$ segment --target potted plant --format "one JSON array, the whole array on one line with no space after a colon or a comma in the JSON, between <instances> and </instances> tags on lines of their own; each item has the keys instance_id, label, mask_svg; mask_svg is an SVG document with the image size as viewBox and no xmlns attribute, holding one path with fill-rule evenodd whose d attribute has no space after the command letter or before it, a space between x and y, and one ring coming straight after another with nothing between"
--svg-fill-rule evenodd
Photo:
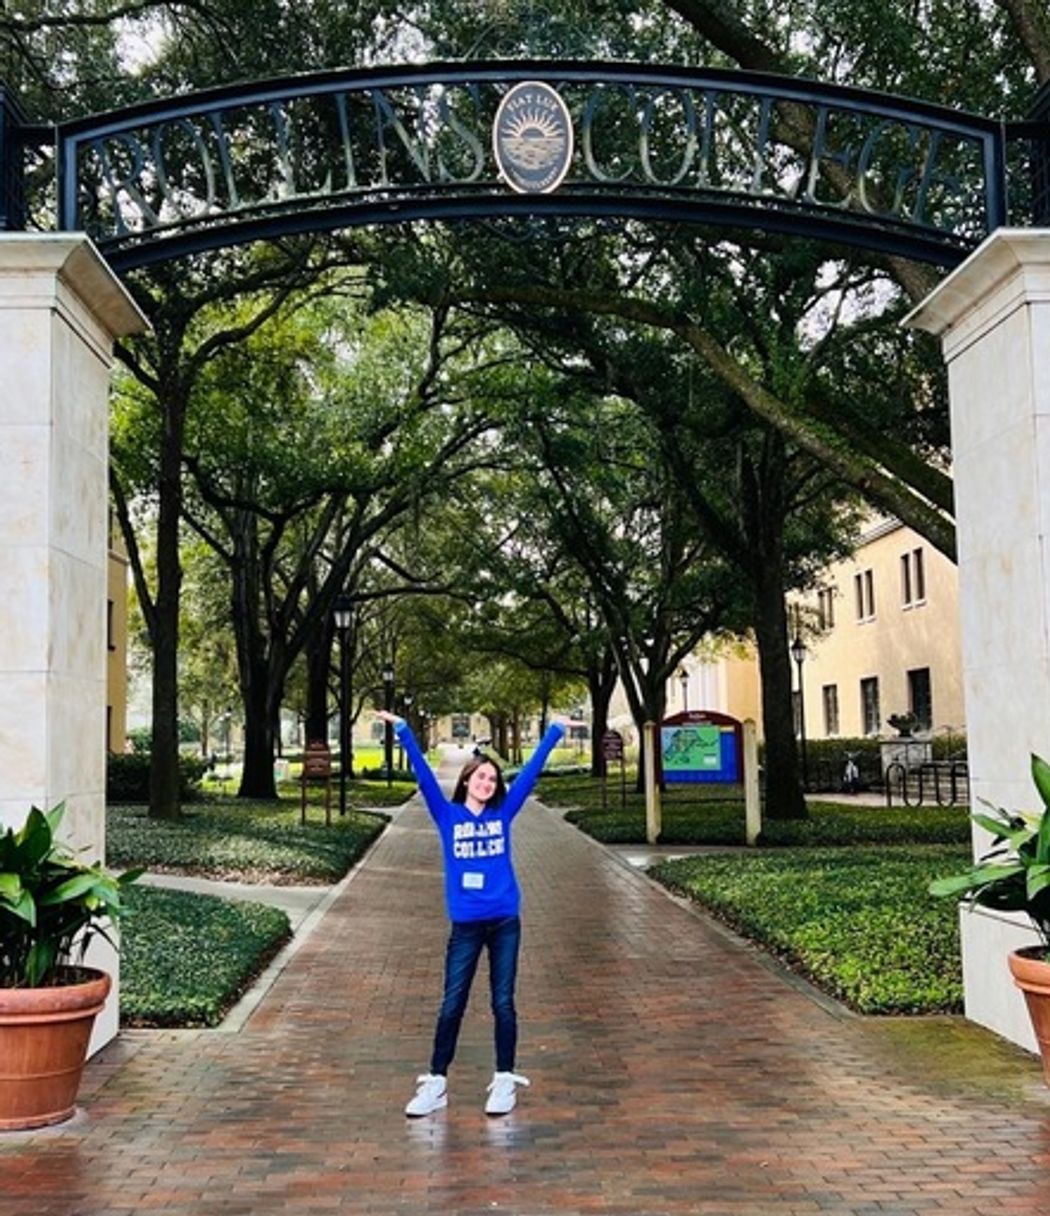
<instances>
[{"instance_id":1,"label":"potted plant","mask_svg":"<svg viewBox=\"0 0 1050 1216\"><path fill-rule=\"evenodd\" d=\"M73 1110L93 1023L110 990L111 978L103 972L83 966L83 953L96 933L108 938L107 926L120 916L123 888L137 878L141 870L113 876L100 865L86 865L55 838L65 807L61 804L47 814L34 807L18 832L9 827L0 840L0 1131L43 1126L69 1118Z\"/></svg>"},{"instance_id":2,"label":"potted plant","mask_svg":"<svg viewBox=\"0 0 1050 1216\"><path fill-rule=\"evenodd\" d=\"M900 738L911 738L914 732L919 727L919 719L913 712L891 714L887 719L887 724L895 730Z\"/></svg>"},{"instance_id":3,"label":"potted plant","mask_svg":"<svg viewBox=\"0 0 1050 1216\"><path fill-rule=\"evenodd\" d=\"M993 836L992 847L965 873L933 881L928 888L933 895L967 897L974 903L1003 911L1025 912L1041 940L1039 944L1013 951L1007 960L1015 983L1024 994L1041 1053L1045 1079L1050 1086L1050 765L1040 757L1031 755L1031 773L1044 807L1040 812L1011 812L990 806L990 814L976 813L971 818Z\"/></svg>"}]
</instances>

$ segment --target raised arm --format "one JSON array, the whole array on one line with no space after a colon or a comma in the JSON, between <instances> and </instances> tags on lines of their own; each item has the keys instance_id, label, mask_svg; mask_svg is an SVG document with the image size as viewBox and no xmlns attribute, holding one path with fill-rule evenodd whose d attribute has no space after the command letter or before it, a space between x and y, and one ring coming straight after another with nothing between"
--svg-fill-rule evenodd
<instances>
[{"instance_id":1,"label":"raised arm","mask_svg":"<svg viewBox=\"0 0 1050 1216\"><path fill-rule=\"evenodd\" d=\"M435 814L445 803L444 796L439 784L407 722L403 719L386 711L378 711L377 717L392 724L395 732L408 757L417 778L420 790L431 813Z\"/></svg>"},{"instance_id":2,"label":"raised arm","mask_svg":"<svg viewBox=\"0 0 1050 1216\"><path fill-rule=\"evenodd\" d=\"M533 754L511 783L503 805L509 817L516 815L531 792L550 753L565 733L565 728L559 723L551 723Z\"/></svg>"}]
</instances>

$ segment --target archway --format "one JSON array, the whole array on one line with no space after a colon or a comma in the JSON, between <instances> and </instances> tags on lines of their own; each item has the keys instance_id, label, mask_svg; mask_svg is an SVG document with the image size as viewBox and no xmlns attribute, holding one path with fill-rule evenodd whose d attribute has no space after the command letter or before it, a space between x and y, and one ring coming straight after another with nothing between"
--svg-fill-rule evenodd
<instances>
[{"instance_id":1,"label":"archway","mask_svg":"<svg viewBox=\"0 0 1050 1216\"><path fill-rule=\"evenodd\" d=\"M1004 124L913 101L764 75L604 64L506 62L344 72L217 90L68 123L54 131L59 231L86 231L113 272L243 242L302 232L388 222L534 216L605 216L770 229L954 267L1007 221L1007 143L1041 133L1029 124ZM73 314L84 305L106 323L96 301L124 297L99 274L100 261L78 253L94 269L82 282L64 262L53 266L46 317L98 358L109 341L138 322L126 301L112 307L102 334L86 339ZM521 123L510 139L534 134L556 171L550 179L511 181L495 167L512 149L498 123L501 102L516 89L522 101ZM5 212L8 230L24 222L26 200L20 171L22 150L40 136L8 97L3 112L4 177L16 183ZM62 729L62 715L48 699L59 625L50 619L42 643L41 692L18 706L27 727L45 735ZM59 497L87 486L94 516L105 499L104 469L94 451L50 474ZM75 791L75 776L59 764L5 801L53 803ZM50 425L54 385L66 392L69 365L46 343L47 376L36 405L35 425ZM101 839L102 790L84 789L79 838L94 845ZM25 250L53 239L19 234L0 241L15 277ZM93 589L85 583L62 608L91 622ZM25 307L13 292L8 341L16 348ZM15 668L0 674L0 697L14 701L20 673ZM105 409L96 375L92 390L95 433ZM54 603L68 592L58 578L48 585ZM56 533L44 545L49 555L61 550L65 541ZM77 302L71 311L61 299L70 284ZM96 662L94 642L84 657L85 672Z\"/></svg>"}]
</instances>

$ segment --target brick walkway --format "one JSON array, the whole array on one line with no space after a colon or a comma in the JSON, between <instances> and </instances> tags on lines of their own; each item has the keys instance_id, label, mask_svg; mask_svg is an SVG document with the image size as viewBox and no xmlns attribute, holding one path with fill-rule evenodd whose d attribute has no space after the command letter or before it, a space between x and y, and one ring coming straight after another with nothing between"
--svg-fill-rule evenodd
<instances>
[{"instance_id":1,"label":"brick walkway","mask_svg":"<svg viewBox=\"0 0 1050 1216\"><path fill-rule=\"evenodd\" d=\"M492 1065L486 985L477 987L451 1077L450 1109L426 1120L406 1121L401 1110L427 1060L445 936L436 843L423 810L415 802L403 811L239 1032L131 1032L89 1066L82 1113L60 1129L0 1137L0 1216L83 1216L257 1214L388 1216L411 1213L640 1216L870 1216L1043 1214L1050 1210L1050 1098L1035 1060L954 1019L872 1021L851 1017L813 995L534 803L516 825L516 859L525 890L525 939L519 995L522 1029L519 1066L533 1081L514 1115L487 1120L481 1108Z\"/></svg>"}]
</instances>

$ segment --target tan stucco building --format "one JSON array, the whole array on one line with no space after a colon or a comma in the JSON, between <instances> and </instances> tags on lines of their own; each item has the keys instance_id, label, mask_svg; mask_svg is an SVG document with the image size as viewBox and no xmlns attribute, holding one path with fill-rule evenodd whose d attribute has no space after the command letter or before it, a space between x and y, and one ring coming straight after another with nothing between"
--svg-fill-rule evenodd
<instances>
[{"instance_id":1,"label":"tan stucco building","mask_svg":"<svg viewBox=\"0 0 1050 1216\"><path fill-rule=\"evenodd\" d=\"M886 723L891 714L915 713L922 731L959 733L965 730L956 567L909 528L892 519L873 522L861 536L853 557L829 566L817 590L797 601L797 619L807 655L801 666L806 738L853 737L894 733Z\"/></svg>"},{"instance_id":2,"label":"tan stucco building","mask_svg":"<svg viewBox=\"0 0 1050 1216\"><path fill-rule=\"evenodd\" d=\"M895 520L873 520L862 533L853 556L828 566L814 591L790 601L789 612L792 634L798 630L806 648L801 668L806 739L894 735L887 721L891 714L915 713L925 731L959 734L965 730L958 611L957 572L953 564L910 529ZM752 644L742 640L734 643L709 641L698 647L667 686L668 714L685 709L713 710L762 724L761 693L757 660ZM792 662L792 678L797 697L798 665ZM615 707L629 720L621 693Z\"/></svg>"}]
</instances>

